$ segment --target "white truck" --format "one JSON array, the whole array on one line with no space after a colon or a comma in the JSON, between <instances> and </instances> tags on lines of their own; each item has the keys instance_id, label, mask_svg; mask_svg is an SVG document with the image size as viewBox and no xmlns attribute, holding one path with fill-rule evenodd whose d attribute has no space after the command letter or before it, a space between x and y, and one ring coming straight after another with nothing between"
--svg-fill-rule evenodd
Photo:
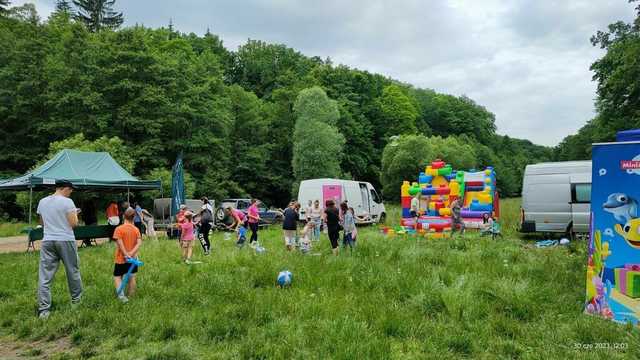
<instances>
[{"instance_id":1,"label":"white truck","mask_svg":"<svg viewBox=\"0 0 640 360\"><path fill-rule=\"evenodd\" d=\"M320 179L303 180L300 184L297 201L301 204L300 219L305 221L306 217L305 211L308 206L309 201L319 200L321 208L325 208L325 201L331 199L335 201L337 207L341 202L346 200L349 206L353 208L356 218L356 223L383 223L386 218L386 211L381 197L375 189L370 183L357 181L337 179L324 178Z\"/></svg>"},{"instance_id":2,"label":"white truck","mask_svg":"<svg viewBox=\"0 0 640 360\"><path fill-rule=\"evenodd\" d=\"M565 233L571 236L575 233L585 233L589 231L589 221L590 213L592 168L591 161L568 161L566 162L553 162L528 165L525 170L523 181L521 219L521 232L550 232Z\"/></svg>"}]
</instances>

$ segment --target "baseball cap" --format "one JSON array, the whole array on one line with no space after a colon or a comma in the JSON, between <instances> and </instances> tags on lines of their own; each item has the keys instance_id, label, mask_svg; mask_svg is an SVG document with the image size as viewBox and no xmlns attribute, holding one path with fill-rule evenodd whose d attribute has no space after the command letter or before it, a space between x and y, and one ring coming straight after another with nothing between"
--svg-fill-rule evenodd
<instances>
[{"instance_id":1,"label":"baseball cap","mask_svg":"<svg viewBox=\"0 0 640 360\"><path fill-rule=\"evenodd\" d=\"M77 189L78 188L69 181L64 179L59 179L57 180L56 180L55 184L57 188L61 188L68 187L73 189Z\"/></svg>"},{"instance_id":2,"label":"baseball cap","mask_svg":"<svg viewBox=\"0 0 640 360\"><path fill-rule=\"evenodd\" d=\"M184 204L181 204L180 207L180 209L185 209L188 207Z\"/></svg>"}]
</instances>

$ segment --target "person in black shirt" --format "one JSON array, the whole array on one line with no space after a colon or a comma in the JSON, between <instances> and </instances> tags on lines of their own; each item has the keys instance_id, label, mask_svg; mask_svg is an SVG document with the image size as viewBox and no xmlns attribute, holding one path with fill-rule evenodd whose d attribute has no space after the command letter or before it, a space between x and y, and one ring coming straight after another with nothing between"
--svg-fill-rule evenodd
<instances>
[{"instance_id":1,"label":"person in black shirt","mask_svg":"<svg viewBox=\"0 0 640 360\"><path fill-rule=\"evenodd\" d=\"M285 243L287 250L290 252L295 244L295 240L297 228L297 222L299 214L296 210L296 202L291 202L288 207L284 211L283 228Z\"/></svg>"},{"instance_id":2,"label":"person in black shirt","mask_svg":"<svg viewBox=\"0 0 640 360\"><path fill-rule=\"evenodd\" d=\"M325 203L325 210L323 216L323 220L327 226L328 236L331 243L333 254L337 256L338 254L338 245L340 225L340 215L335 203L333 200L327 200Z\"/></svg>"}]
</instances>

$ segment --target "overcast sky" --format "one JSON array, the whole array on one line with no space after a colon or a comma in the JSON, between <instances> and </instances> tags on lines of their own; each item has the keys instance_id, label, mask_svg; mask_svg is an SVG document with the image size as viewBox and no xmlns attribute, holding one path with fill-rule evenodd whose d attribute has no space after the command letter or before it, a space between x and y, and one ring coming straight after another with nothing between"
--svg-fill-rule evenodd
<instances>
[{"instance_id":1,"label":"overcast sky","mask_svg":"<svg viewBox=\"0 0 640 360\"><path fill-rule=\"evenodd\" d=\"M118 0L116 9L125 13L125 25L142 24L152 27L167 26L170 18L178 31L203 34L208 27L222 38L227 48L234 50L249 38L285 44L310 56L330 57L335 63L383 74L417 86L455 95L465 94L495 114L499 134L530 139L539 144L554 145L567 135L573 133L594 115L595 84L591 80L590 64L602 55L602 51L591 46L589 37L616 20L631 21L634 16L633 5L624 0L395 0L310 1L279 0L217 1L195 0ZM16 1L14 5L33 1L43 19L52 11L55 0Z\"/></svg>"}]
</instances>

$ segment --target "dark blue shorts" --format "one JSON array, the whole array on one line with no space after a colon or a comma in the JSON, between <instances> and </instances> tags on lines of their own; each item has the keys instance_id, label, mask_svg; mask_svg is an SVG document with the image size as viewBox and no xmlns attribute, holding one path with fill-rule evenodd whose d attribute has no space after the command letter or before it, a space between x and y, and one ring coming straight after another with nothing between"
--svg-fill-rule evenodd
<instances>
[{"instance_id":1,"label":"dark blue shorts","mask_svg":"<svg viewBox=\"0 0 640 360\"><path fill-rule=\"evenodd\" d=\"M117 264L117 262L114 266L113 276L122 276L126 274L131 266L134 266L132 273L137 273L138 269L138 266L130 264L131 263Z\"/></svg>"}]
</instances>

